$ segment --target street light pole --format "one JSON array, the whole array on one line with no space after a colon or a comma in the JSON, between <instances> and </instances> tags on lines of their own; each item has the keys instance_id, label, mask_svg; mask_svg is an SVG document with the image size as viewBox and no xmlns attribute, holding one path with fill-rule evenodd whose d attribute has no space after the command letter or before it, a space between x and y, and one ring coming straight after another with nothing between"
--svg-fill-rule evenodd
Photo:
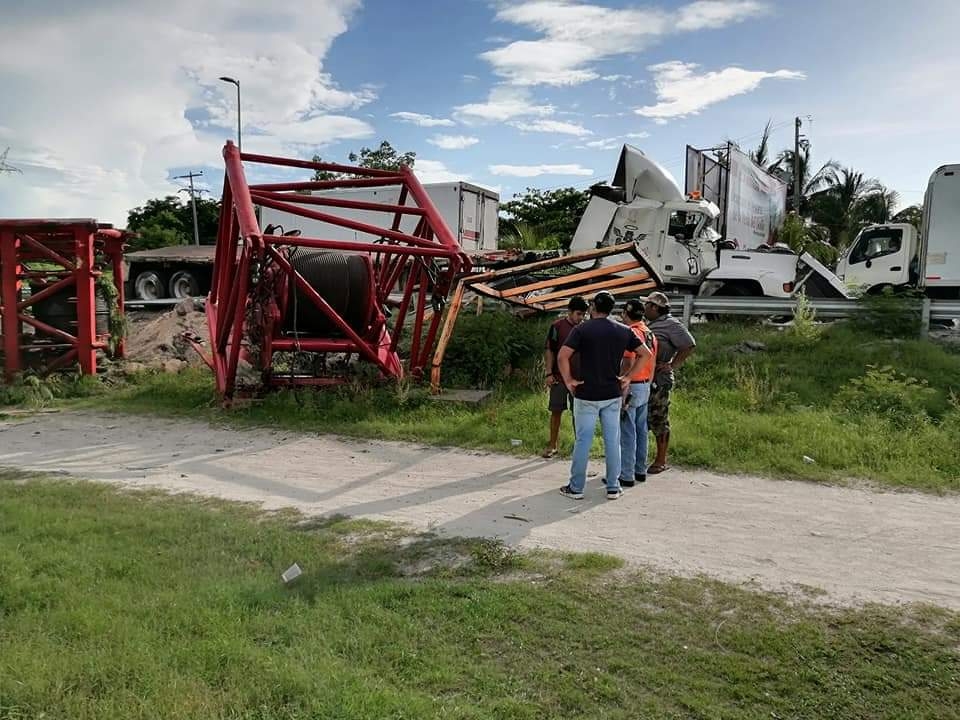
<instances>
[{"instance_id":1,"label":"street light pole","mask_svg":"<svg viewBox=\"0 0 960 720\"><path fill-rule=\"evenodd\" d=\"M222 76L218 79L236 86L237 100L237 146L239 151L242 152L241 129L241 105L240 84L239 80L226 76Z\"/></svg>"},{"instance_id":2,"label":"street light pole","mask_svg":"<svg viewBox=\"0 0 960 720\"><path fill-rule=\"evenodd\" d=\"M193 178L203 176L203 170L196 173L192 172L185 175L175 176L174 179L189 179L189 192L191 201L193 220L193 226L194 244L199 246L198 218L195 198L196 194L194 187Z\"/></svg>"}]
</instances>

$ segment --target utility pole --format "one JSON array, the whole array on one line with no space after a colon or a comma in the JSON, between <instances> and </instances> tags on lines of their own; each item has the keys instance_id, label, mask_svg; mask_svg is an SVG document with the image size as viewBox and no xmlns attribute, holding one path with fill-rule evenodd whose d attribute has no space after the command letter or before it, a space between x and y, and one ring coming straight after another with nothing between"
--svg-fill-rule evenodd
<instances>
[{"instance_id":1,"label":"utility pole","mask_svg":"<svg viewBox=\"0 0 960 720\"><path fill-rule=\"evenodd\" d=\"M795 119L795 145L793 175L793 208L795 213L799 216L800 212L800 137L801 120L798 115Z\"/></svg>"},{"instance_id":2,"label":"utility pole","mask_svg":"<svg viewBox=\"0 0 960 720\"><path fill-rule=\"evenodd\" d=\"M203 175L203 170L196 173L191 171L187 174L175 177L174 179L189 179L189 192L191 201L193 220L193 226L194 244L199 245L198 219L195 199L196 193L193 181L194 177L199 177Z\"/></svg>"}]
</instances>

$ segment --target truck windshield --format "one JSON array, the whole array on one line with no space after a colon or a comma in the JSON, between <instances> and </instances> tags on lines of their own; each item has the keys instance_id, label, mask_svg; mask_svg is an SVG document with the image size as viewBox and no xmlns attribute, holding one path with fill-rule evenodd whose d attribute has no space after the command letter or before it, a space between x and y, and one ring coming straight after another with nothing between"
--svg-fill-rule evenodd
<instances>
[{"instance_id":1,"label":"truck windshield","mask_svg":"<svg viewBox=\"0 0 960 720\"><path fill-rule=\"evenodd\" d=\"M889 228L877 228L864 231L851 252L849 262L853 264L858 263L899 252L902 245L902 230Z\"/></svg>"},{"instance_id":2,"label":"truck windshield","mask_svg":"<svg viewBox=\"0 0 960 720\"><path fill-rule=\"evenodd\" d=\"M675 211L671 213L669 224L669 233L671 237L676 238L680 237L684 240L692 240L697 236L699 228L703 221L705 216L698 212L684 211Z\"/></svg>"}]
</instances>

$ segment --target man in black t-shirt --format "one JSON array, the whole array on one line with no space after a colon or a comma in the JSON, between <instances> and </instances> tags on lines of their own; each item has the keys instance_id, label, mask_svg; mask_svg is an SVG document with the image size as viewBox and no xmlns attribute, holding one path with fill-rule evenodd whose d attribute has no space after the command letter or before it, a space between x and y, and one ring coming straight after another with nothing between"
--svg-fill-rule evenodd
<instances>
[{"instance_id":1,"label":"man in black t-shirt","mask_svg":"<svg viewBox=\"0 0 960 720\"><path fill-rule=\"evenodd\" d=\"M544 358L549 395L548 408L551 414L550 421L550 438L547 446L542 455L545 458L553 457L557 451L562 414L568 407L572 407L572 398L563 381L557 362L557 355L569 335L583 320L588 307L586 300L580 296L575 296L568 301L567 315L553 323L548 331L545 345Z\"/></svg>"},{"instance_id":2,"label":"man in black t-shirt","mask_svg":"<svg viewBox=\"0 0 960 720\"><path fill-rule=\"evenodd\" d=\"M631 376L651 353L630 328L608 317L615 305L613 294L602 290L592 300L591 319L573 330L558 354L558 362L565 385L574 397L575 442L569 483L561 489L561 493L573 499L582 499L586 478L586 469L597 421L601 423L606 464L606 478L607 498L612 500L620 497L623 493L619 483L620 467L620 408ZM632 350L635 354L633 365L621 374L623 353ZM579 358L579 377L573 377L570 360L575 352Z\"/></svg>"}]
</instances>

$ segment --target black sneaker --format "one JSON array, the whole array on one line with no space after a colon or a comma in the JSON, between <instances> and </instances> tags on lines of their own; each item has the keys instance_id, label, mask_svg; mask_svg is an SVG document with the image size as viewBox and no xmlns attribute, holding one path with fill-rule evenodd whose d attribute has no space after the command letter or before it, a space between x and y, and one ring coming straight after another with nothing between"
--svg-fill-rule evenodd
<instances>
[{"instance_id":1,"label":"black sneaker","mask_svg":"<svg viewBox=\"0 0 960 720\"><path fill-rule=\"evenodd\" d=\"M606 495L607 500L616 500L622 497L623 493L622 489L618 488L610 491L608 488Z\"/></svg>"},{"instance_id":2,"label":"black sneaker","mask_svg":"<svg viewBox=\"0 0 960 720\"><path fill-rule=\"evenodd\" d=\"M635 475L635 482L638 483L642 483L646 482L646 474L640 473L639 473Z\"/></svg>"},{"instance_id":3,"label":"black sneaker","mask_svg":"<svg viewBox=\"0 0 960 720\"><path fill-rule=\"evenodd\" d=\"M620 478L619 483L622 487L632 487L635 485L635 481L631 479Z\"/></svg>"},{"instance_id":4,"label":"black sneaker","mask_svg":"<svg viewBox=\"0 0 960 720\"><path fill-rule=\"evenodd\" d=\"M568 484L560 488L560 493L568 498L576 500L580 500L584 498L583 492L574 492Z\"/></svg>"}]
</instances>

